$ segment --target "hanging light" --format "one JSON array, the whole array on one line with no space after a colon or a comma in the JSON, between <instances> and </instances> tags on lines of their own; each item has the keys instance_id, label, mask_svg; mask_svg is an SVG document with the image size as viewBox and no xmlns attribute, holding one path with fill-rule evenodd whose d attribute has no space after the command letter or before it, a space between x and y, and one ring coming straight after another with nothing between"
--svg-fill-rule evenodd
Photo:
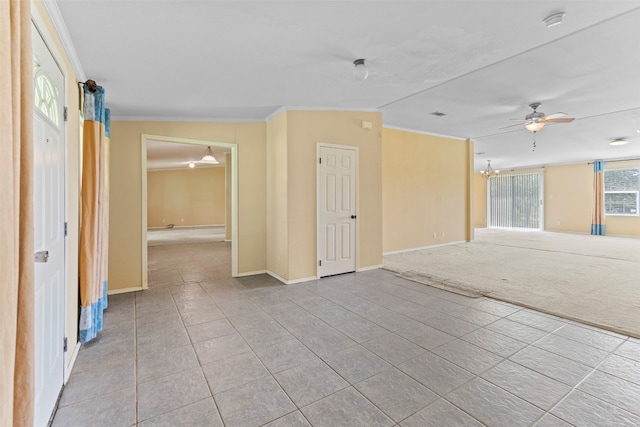
<instances>
[{"instance_id":1,"label":"hanging light","mask_svg":"<svg viewBox=\"0 0 640 427\"><path fill-rule=\"evenodd\" d=\"M541 130L545 125L545 123L537 119L533 119L531 122L526 124L525 127L528 130L532 132L536 132Z\"/></svg>"},{"instance_id":2,"label":"hanging light","mask_svg":"<svg viewBox=\"0 0 640 427\"><path fill-rule=\"evenodd\" d=\"M362 81L366 80L369 74L369 72L365 64L365 59L357 59L353 62L354 64L354 68L353 73L355 78Z\"/></svg>"},{"instance_id":3,"label":"hanging light","mask_svg":"<svg viewBox=\"0 0 640 427\"><path fill-rule=\"evenodd\" d=\"M483 176L487 179L489 179L492 177L497 176L500 172L500 170L494 170L491 166L490 161L491 163L491 160L487 160L488 166L487 164L487 169L480 172L482 176Z\"/></svg>"},{"instance_id":4,"label":"hanging light","mask_svg":"<svg viewBox=\"0 0 640 427\"><path fill-rule=\"evenodd\" d=\"M219 163L212 154L211 148L210 146L206 149L205 154L200 161L200 163L216 164L220 164Z\"/></svg>"}]
</instances>

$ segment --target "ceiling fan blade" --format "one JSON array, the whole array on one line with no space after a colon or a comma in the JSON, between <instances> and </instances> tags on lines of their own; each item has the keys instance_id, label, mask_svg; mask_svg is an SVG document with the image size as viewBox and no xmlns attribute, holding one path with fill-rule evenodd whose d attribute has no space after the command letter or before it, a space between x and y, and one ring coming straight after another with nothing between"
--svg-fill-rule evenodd
<instances>
[{"instance_id":1,"label":"ceiling fan blade","mask_svg":"<svg viewBox=\"0 0 640 427\"><path fill-rule=\"evenodd\" d=\"M549 119L545 120L545 123L569 123L573 121L575 119L573 118L568 117L566 118L561 118Z\"/></svg>"},{"instance_id":2,"label":"ceiling fan blade","mask_svg":"<svg viewBox=\"0 0 640 427\"><path fill-rule=\"evenodd\" d=\"M517 124L511 125L499 128L498 128L499 130L504 129L506 129L516 127L522 127L523 125L523 123L519 123Z\"/></svg>"},{"instance_id":3,"label":"ceiling fan blade","mask_svg":"<svg viewBox=\"0 0 640 427\"><path fill-rule=\"evenodd\" d=\"M529 121L528 119L512 118L508 120L514 121L518 121L525 122Z\"/></svg>"},{"instance_id":4,"label":"ceiling fan blade","mask_svg":"<svg viewBox=\"0 0 640 427\"><path fill-rule=\"evenodd\" d=\"M559 113L550 114L552 115L545 116L545 120L553 119L562 117L567 116L567 113L557 112Z\"/></svg>"}]
</instances>

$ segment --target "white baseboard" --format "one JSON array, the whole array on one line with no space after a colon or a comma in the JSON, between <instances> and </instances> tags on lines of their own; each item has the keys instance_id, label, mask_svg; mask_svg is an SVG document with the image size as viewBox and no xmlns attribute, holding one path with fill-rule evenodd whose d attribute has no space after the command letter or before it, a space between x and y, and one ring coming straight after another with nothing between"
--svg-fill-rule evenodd
<instances>
[{"instance_id":1,"label":"white baseboard","mask_svg":"<svg viewBox=\"0 0 640 427\"><path fill-rule=\"evenodd\" d=\"M71 373L79 352L80 348L82 344L78 341L73 352L71 359L66 369L65 368L63 384L65 384L66 385L70 377Z\"/></svg>"},{"instance_id":2,"label":"white baseboard","mask_svg":"<svg viewBox=\"0 0 640 427\"><path fill-rule=\"evenodd\" d=\"M109 290L107 295L115 295L119 294L132 292L144 290L145 289L141 286L137 287L133 287L120 289L113 290Z\"/></svg>"},{"instance_id":3,"label":"white baseboard","mask_svg":"<svg viewBox=\"0 0 640 427\"><path fill-rule=\"evenodd\" d=\"M384 267L383 263L379 265L375 265L371 266L362 267L357 270L357 272L362 272L371 270L380 269Z\"/></svg>"},{"instance_id":4,"label":"white baseboard","mask_svg":"<svg viewBox=\"0 0 640 427\"><path fill-rule=\"evenodd\" d=\"M288 284L293 284L305 282L310 281L317 280L317 277L315 276L291 280L287 280L283 278L277 274L271 271L267 271L267 275L268 274L273 277L285 284L290 285Z\"/></svg>"},{"instance_id":5,"label":"white baseboard","mask_svg":"<svg viewBox=\"0 0 640 427\"><path fill-rule=\"evenodd\" d=\"M239 273L235 276L233 277L240 277L251 276L255 275L268 273L267 270L256 270L258 271L254 271Z\"/></svg>"},{"instance_id":6,"label":"white baseboard","mask_svg":"<svg viewBox=\"0 0 640 427\"><path fill-rule=\"evenodd\" d=\"M467 243L466 239L461 241L458 241L440 244L413 248L406 249L394 251L386 252L383 253L383 256L403 253L416 251L426 249L439 247L453 245L463 243Z\"/></svg>"}]
</instances>

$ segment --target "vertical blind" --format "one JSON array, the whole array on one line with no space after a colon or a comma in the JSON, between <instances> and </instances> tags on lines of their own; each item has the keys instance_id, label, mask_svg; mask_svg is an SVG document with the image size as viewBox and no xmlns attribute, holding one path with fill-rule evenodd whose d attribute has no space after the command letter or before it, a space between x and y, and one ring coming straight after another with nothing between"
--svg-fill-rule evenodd
<instances>
[{"instance_id":1,"label":"vertical blind","mask_svg":"<svg viewBox=\"0 0 640 427\"><path fill-rule=\"evenodd\" d=\"M491 227L510 228L538 229L542 227L541 220L542 198L542 173L527 173L529 174L506 175L493 176L489 181L489 215Z\"/></svg>"}]
</instances>

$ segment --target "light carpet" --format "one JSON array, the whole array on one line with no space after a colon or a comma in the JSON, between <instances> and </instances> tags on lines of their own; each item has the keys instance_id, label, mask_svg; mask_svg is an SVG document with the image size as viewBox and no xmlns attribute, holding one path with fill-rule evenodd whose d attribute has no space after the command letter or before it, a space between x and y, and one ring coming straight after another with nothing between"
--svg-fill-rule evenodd
<instances>
[{"instance_id":1,"label":"light carpet","mask_svg":"<svg viewBox=\"0 0 640 427\"><path fill-rule=\"evenodd\" d=\"M528 231L516 231L492 229L477 229L475 241L384 256L384 267L414 281L470 296L484 296L512 303L635 337L640 339L640 239L636 238Z\"/></svg>"},{"instance_id":2,"label":"light carpet","mask_svg":"<svg viewBox=\"0 0 640 427\"><path fill-rule=\"evenodd\" d=\"M225 226L201 226L199 227L180 227L156 229L147 229L147 246L156 246L191 243L205 243L225 241Z\"/></svg>"}]
</instances>

